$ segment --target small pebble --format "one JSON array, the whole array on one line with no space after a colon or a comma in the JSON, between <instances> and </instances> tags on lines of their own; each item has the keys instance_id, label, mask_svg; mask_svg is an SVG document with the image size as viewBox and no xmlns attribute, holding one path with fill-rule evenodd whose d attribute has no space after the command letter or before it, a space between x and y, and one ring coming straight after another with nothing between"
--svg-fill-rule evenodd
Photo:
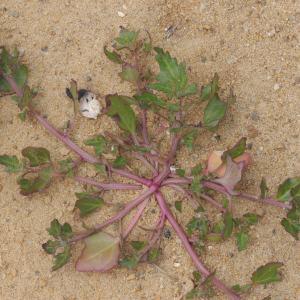
<instances>
[{"instance_id":1,"label":"small pebble","mask_svg":"<svg viewBox=\"0 0 300 300\"><path fill-rule=\"evenodd\" d=\"M127 280L131 281L129 280L135 280L136 279L135 274L130 274L127 278Z\"/></svg>"},{"instance_id":2,"label":"small pebble","mask_svg":"<svg viewBox=\"0 0 300 300\"><path fill-rule=\"evenodd\" d=\"M47 52L48 50L48 46L45 46L41 48L42 53L43 52Z\"/></svg>"},{"instance_id":3,"label":"small pebble","mask_svg":"<svg viewBox=\"0 0 300 300\"><path fill-rule=\"evenodd\" d=\"M260 119L259 114L255 111L254 111L250 113L250 118L254 121L259 121Z\"/></svg>"},{"instance_id":4,"label":"small pebble","mask_svg":"<svg viewBox=\"0 0 300 300\"><path fill-rule=\"evenodd\" d=\"M118 11L117 13L119 17L123 17L121 18L125 17L125 13L121 12L123 11Z\"/></svg>"},{"instance_id":5,"label":"small pebble","mask_svg":"<svg viewBox=\"0 0 300 300\"><path fill-rule=\"evenodd\" d=\"M180 268L181 264L177 262L176 262L172 265L174 265L174 267L178 268L179 266Z\"/></svg>"},{"instance_id":6,"label":"small pebble","mask_svg":"<svg viewBox=\"0 0 300 300\"><path fill-rule=\"evenodd\" d=\"M70 152L70 150L64 147L60 149L59 152L62 156L67 156Z\"/></svg>"},{"instance_id":7,"label":"small pebble","mask_svg":"<svg viewBox=\"0 0 300 300\"><path fill-rule=\"evenodd\" d=\"M19 12L15 11L12 11L8 12L9 15L13 17L18 18L19 16Z\"/></svg>"},{"instance_id":8,"label":"small pebble","mask_svg":"<svg viewBox=\"0 0 300 300\"><path fill-rule=\"evenodd\" d=\"M276 31L274 27L271 31L267 32L267 36L269 37L273 37L276 33Z\"/></svg>"},{"instance_id":9,"label":"small pebble","mask_svg":"<svg viewBox=\"0 0 300 300\"><path fill-rule=\"evenodd\" d=\"M276 91L280 89L280 85L277 83L276 83L273 88L274 88L275 92Z\"/></svg>"},{"instance_id":10,"label":"small pebble","mask_svg":"<svg viewBox=\"0 0 300 300\"><path fill-rule=\"evenodd\" d=\"M88 82L92 81L92 77L88 75L87 74L85 78L87 82Z\"/></svg>"},{"instance_id":11,"label":"small pebble","mask_svg":"<svg viewBox=\"0 0 300 300\"><path fill-rule=\"evenodd\" d=\"M23 57L25 53L25 49L23 48L18 48L19 56L19 57Z\"/></svg>"},{"instance_id":12,"label":"small pebble","mask_svg":"<svg viewBox=\"0 0 300 300\"><path fill-rule=\"evenodd\" d=\"M164 228L163 233L164 237L168 239L171 237L171 232L168 228Z\"/></svg>"}]
</instances>

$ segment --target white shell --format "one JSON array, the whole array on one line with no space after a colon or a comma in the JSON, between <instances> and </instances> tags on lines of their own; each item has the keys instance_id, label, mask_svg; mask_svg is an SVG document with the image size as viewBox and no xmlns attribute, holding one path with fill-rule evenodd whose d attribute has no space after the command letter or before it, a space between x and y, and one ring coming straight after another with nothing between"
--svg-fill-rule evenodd
<instances>
[{"instance_id":1,"label":"white shell","mask_svg":"<svg viewBox=\"0 0 300 300\"><path fill-rule=\"evenodd\" d=\"M83 116L87 118L89 118L96 119L100 112L101 107L99 102L96 98L95 94L91 93L92 92L87 92L85 95L80 98L80 111Z\"/></svg>"}]
</instances>

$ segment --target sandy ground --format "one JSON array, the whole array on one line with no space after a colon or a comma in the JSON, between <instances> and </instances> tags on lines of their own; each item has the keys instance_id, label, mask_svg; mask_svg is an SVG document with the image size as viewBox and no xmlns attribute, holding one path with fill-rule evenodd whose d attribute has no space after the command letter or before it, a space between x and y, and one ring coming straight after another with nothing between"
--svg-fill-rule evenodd
<instances>
[{"instance_id":1,"label":"sandy ground","mask_svg":"<svg viewBox=\"0 0 300 300\"><path fill-rule=\"evenodd\" d=\"M215 72L219 73L223 95L228 95L230 86L234 87L237 98L236 104L231 108L224 125L219 131L221 141L216 141L209 132L199 138L197 152L191 155L183 149L178 158L178 165L184 167L191 166L204 159L208 150L223 148L233 144L240 136L248 136L253 147L251 152L255 162L243 180L243 189L252 192L258 192L258 184L262 174L266 177L269 185L273 190L284 178L299 175L299 139L300 127L299 82L299 37L300 7L298 1L244 0L227 1L161 0L141 1L51 0L0 0L0 44L11 48L17 45L24 53L24 59L31 69L30 84L42 87L42 95L37 99L39 107L56 126L62 126L72 115L72 106L65 97L64 90L71 78L77 79L81 87L89 88L101 95L117 91L130 92L128 86L120 81L115 73L119 70L105 59L102 48L116 36L120 25L149 30L153 36L155 43L169 50L176 56L191 66L191 77L201 85L209 81ZM51 258L42 251L41 245L48 237L45 229L54 217L81 226L72 211L75 200L74 191L83 191L82 187L69 180L55 184L45 193L28 198L19 195L15 176L7 176L4 172L0 172L1 197L0 202L0 298L4 300L17 299L47 299L64 300L87 299L138 299L164 300L179 299L192 287L191 274L194 269L190 260L183 250L178 239L172 234L171 240L162 240L163 254L159 263L161 270L153 266L140 266L135 271L114 270L106 274L76 273L72 262L56 273L50 272ZM251 232L252 240L248 250L238 253L233 239L221 245L212 244L204 257L205 262L229 285L248 283L252 272L259 266L270 261L284 262L283 281L267 287L256 287L248 299L262 299L270 294L273 300L287 300L300 299L300 246L283 229L279 223L284 213L278 209L254 204L240 200L235 202L237 215L247 212L257 212L265 215L261 222ZM0 152L19 155L22 148L31 145L48 147L54 159L61 159L69 154L66 149L39 126L28 122L22 124L16 115L17 109L8 97L0 100ZM106 117L94 121L82 120L74 136L75 141L82 141L86 136L101 132L113 125ZM108 194L107 199L121 203L131 198L134 193L118 194ZM107 210L88 218L86 222L90 225L114 212ZM185 223L191 215L191 211L184 205L184 213L177 217ZM181 197L169 191L165 191L171 204ZM149 210L143 220L144 224L150 224L154 214ZM173 35L167 38L165 28L171 26L176 29ZM82 171L91 176L95 175L91 169ZM79 254L79 246L72 259L73 263ZM118 10L126 14L123 18L118 15ZM221 294L213 299L225 299Z\"/></svg>"}]
</instances>

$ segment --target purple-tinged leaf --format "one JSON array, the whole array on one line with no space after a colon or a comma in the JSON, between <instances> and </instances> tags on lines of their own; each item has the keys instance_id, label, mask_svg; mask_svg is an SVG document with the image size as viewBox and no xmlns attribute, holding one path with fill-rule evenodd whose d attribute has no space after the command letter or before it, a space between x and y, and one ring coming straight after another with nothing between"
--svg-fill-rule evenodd
<instances>
[{"instance_id":1,"label":"purple-tinged leaf","mask_svg":"<svg viewBox=\"0 0 300 300\"><path fill-rule=\"evenodd\" d=\"M244 163L242 162L238 163L234 163L229 155L228 157L227 155L227 161L226 170L224 176L213 181L219 184L220 184L225 187L227 191L231 194L233 194L233 191L236 184L241 180L243 167L244 167Z\"/></svg>"},{"instance_id":2,"label":"purple-tinged leaf","mask_svg":"<svg viewBox=\"0 0 300 300\"><path fill-rule=\"evenodd\" d=\"M104 232L99 232L89 237L84 240L85 244L85 247L81 255L76 264L76 271L87 272L92 271L99 272L103 272L112 268L118 264L118 261L120 252L119 245L120 241L119 238L114 237Z\"/></svg>"}]
</instances>

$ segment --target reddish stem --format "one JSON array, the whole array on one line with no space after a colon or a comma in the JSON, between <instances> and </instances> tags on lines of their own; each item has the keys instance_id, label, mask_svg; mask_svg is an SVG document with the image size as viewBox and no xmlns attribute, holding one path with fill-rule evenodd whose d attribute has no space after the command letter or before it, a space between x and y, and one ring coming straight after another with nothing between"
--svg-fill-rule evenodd
<instances>
[{"instance_id":1,"label":"reddish stem","mask_svg":"<svg viewBox=\"0 0 300 300\"><path fill-rule=\"evenodd\" d=\"M165 200L160 192L156 192L157 201L162 211L166 216L167 219L181 240L184 247L190 256L200 273L205 277L211 276L211 273L203 263L200 259L197 254L192 247L183 229L177 222L167 205ZM214 275L211 280L217 288L225 293L230 299L235 300L241 299L239 296L226 286L218 279Z\"/></svg>"},{"instance_id":2,"label":"reddish stem","mask_svg":"<svg viewBox=\"0 0 300 300\"><path fill-rule=\"evenodd\" d=\"M137 208L137 210L135 214L131 219L126 229L124 230L122 236L124 240L130 233L136 225L137 223L141 217L145 209L149 202L149 199L147 199L141 203Z\"/></svg>"},{"instance_id":3,"label":"reddish stem","mask_svg":"<svg viewBox=\"0 0 300 300\"><path fill-rule=\"evenodd\" d=\"M68 242L72 243L84 239L93 234L99 231L117 221L118 221L128 214L131 210L137 206L156 192L157 188L157 187L153 186L141 194L132 201L129 203L119 212L117 214L106 221L100 224L95 225L93 229L82 233L77 235Z\"/></svg>"},{"instance_id":4,"label":"reddish stem","mask_svg":"<svg viewBox=\"0 0 300 300\"><path fill-rule=\"evenodd\" d=\"M79 176L76 176L75 175L74 180L81 183L86 184L92 185L104 190L139 190L143 187L140 185L133 184L113 183L102 183L89 178Z\"/></svg>"}]
</instances>

